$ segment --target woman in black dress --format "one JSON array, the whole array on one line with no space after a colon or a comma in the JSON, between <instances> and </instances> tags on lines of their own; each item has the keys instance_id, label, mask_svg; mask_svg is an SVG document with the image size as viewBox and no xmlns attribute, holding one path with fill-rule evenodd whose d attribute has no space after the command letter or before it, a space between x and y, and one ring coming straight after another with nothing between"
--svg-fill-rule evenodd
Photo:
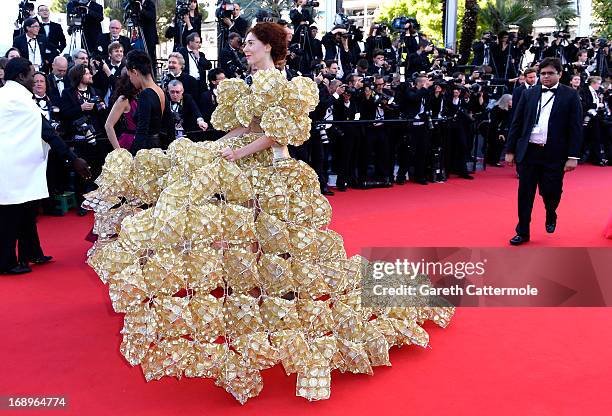
<instances>
[{"instance_id":1,"label":"woman in black dress","mask_svg":"<svg viewBox=\"0 0 612 416\"><path fill-rule=\"evenodd\" d=\"M141 149L145 149L158 148L162 147L162 129L165 119L166 97L164 92L155 82L152 76L151 69L151 61L149 57L145 52L138 50L133 50L128 53L127 58L126 66L130 80L136 89L141 91L138 97L138 106L135 119L136 123L136 128L135 137L130 151L134 155Z\"/></svg>"}]
</instances>

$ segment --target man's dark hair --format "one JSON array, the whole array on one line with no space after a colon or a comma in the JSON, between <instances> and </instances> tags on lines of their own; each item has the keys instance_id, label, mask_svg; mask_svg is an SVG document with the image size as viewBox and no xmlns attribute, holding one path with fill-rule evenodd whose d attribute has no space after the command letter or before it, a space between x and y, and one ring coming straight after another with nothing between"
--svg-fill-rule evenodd
<instances>
[{"instance_id":1,"label":"man's dark hair","mask_svg":"<svg viewBox=\"0 0 612 416\"><path fill-rule=\"evenodd\" d=\"M357 66L363 69L363 70L367 70L369 66L369 64L367 60L363 58L357 62Z\"/></svg>"},{"instance_id":2,"label":"man's dark hair","mask_svg":"<svg viewBox=\"0 0 612 416\"><path fill-rule=\"evenodd\" d=\"M147 53L141 50L131 50L127 55L126 66L128 70L136 70L143 75L148 75L152 73L151 60Z\"/></svg>"},{"instance_id":3,"label":"man's dark hair","mask_svg":"<svg viewBox=\"0 0 612 416\"><path fill-rule=\"evenodd\" d=\"M235 32L231 32L228 36L228 41L231 41L235 39L236 38L242 38L241 35Z\"/></svg>"},{"instance_id":4,"label":"man's dark hair","mask_svg":"<svg viewBox=\"0 0 612 416\"><path fill-rule=\"evenodd\" d=\"M543 68L550 66L554 67L554 68L560 75L562 72L562 66L561 62L559 58L547 57L542 60L539 66L540 70Z\"/></svg>"},{"instance_id":5,"label":"man's dark hair","mask_svg":"<svg viewBox=\"0 0 612 416\"><path fill-rule=\"evenodd\" d=\"M381 49L374 49L372 55L373 59L374 58L377 56L384 56L384 51Z\"/></svg>"},{"instance_id":6,"label":"man's dark hair","mask_svg":"<svg viewBox=\"0 0 612 416\"><path fill-rule=\"evenodd\" d=\"M5 72L4 77L5 81L16 81L19 75L27 76L31 70L32 64L29 60L25 58L20 57L11 59L6 65L4 72Z\"/></svg>"},{"instance_id":7,"label":"man's dark hair","mask_svg":"<svg viewBox=\"0 0 612 416\"><path fill-rule=\"evenodd\" d=\"M68 72L68 79L70 84L72 88L76 89L79 85L85 73L89 68L86 64L79 64L72 67Z\"/></svg>"},{"instance_id":8,"label":"man's dark hair","mask_svg":"<svg viewBox=\"0 0 612 416\"><path fill-rule=\"evenodd\" d=\"M532 68L528 68L524 70L523 75L525 76L531 73L535 73L537 72L535 68L531 67Z\"/></svg>"},{"instance_id":9,"label":"man's dark hair","mask_svg":"<svg viewBox=\"0 0 612 416\"><path fill-rule=\"evenodd\" d=\"M23 25L24 29L26 29L34 24L39 23L37 19L32 17L25 19Z\"/></svg>"},{"instance_id":10,"label":"man's dark hair","mask_svg":"<svg viewBox=\"0 0 612 416\"><path fill-rule=\"evenodd\" d=\"M20 53L18 48L14 47L12 47L8 49L5 53L4 57L8 58L8 56L11 51L15 51L19 52L20 56L22 54Z\"/></svg>"},{"instance_id":11,"label":"man's dark hair","mask_svg":"<svg viewBox=\"0 0 612 416\"><path fill-rule=\"evenodd\" d=\"M196 37L201 39L201 36L196 32L192 32L194 33L190 33L186 38L186 39L188 43L194 41Z\"/></svg>"},{"instance_id":12,"label":"man's dark hair","mask_svg":"<svg viewBox=\"0 0 612 416\"><path fill-rule=\"evenodd\" d=\"M220 68L215 68L209 71L207 77L209 82L217 81L216 80L217 76L220 74L224 74L224 71Z\"/></svg>"},{"instance_id":13,"label":"man's dark hair","mask_svg":"<svg viewBox=\"0 0 612 416\"><path fill-rule=\"evenodd\" d=\"M325 61L325 63L328 68L333 64L334 64L334 63L339 65L338 61L334 60L329 60Z\"/></svg>"}]
</instances>

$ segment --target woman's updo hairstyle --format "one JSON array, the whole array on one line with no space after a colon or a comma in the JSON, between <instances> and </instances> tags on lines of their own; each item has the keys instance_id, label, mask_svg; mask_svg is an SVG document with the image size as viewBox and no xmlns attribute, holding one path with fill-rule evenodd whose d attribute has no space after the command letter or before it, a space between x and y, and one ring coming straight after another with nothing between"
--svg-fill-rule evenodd
<instances>
[{"instance_id":1,"label":"woman's updo hairstyle","mask_svg":"<svg viewBox=\"0 0 612 416\"><path fill-rule=\"evenodd\" d=\"M141 50L131 50L127 55L126 62L126 66L128 70L136 70L145 76L152 73L151 60L147 53Z\"/></svg>"},{"instance_id":2,"label":"woman's updo hairstyle","mask_svg":"<svg viewBox=\"0 0 612 416\"><path fill-rule=\"evenodd\" d=\"M257 39L263 43L271 46L271 57L275 64L285 59L287 54L287 39L284 27L276 23L264 22L260 22L250 29L249 33L252 33Z\"/></svg>"}]
</instances>

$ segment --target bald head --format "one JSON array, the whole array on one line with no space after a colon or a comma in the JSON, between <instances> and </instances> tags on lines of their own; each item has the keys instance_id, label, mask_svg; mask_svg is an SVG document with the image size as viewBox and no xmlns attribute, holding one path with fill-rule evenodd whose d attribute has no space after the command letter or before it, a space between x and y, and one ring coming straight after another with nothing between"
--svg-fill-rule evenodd
<instances>
[{"instance_id":1,"label":"bald head","mask_svg":"<svg viewBox=\"0 0 612 416\"><path fill-rule=\"evenodd\" d=\"M55 57L52 63L52 70L53 74L59 77L61 77L65 76L67 69L68 63L66 58L62 56L59 56Z\"/></svg>"}]
</instances>

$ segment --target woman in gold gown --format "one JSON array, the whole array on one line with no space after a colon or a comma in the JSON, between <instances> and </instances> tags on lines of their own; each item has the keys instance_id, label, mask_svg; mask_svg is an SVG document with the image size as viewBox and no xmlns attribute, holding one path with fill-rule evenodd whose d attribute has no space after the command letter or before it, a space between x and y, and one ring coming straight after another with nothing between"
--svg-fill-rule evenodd
<instances>
[{"instance_id":1,"label":"woman in gold gown","mask_svg":"<svg viewBox=\"0 0 612 416\"><path fill-rule=\"evenodd\" d=\"M246 37L245 54L255 71L250 85L239 79L224 80L218 87L218 106L211 120L215 128L230 132L216 142L194 143L184 138L173 142L165 152L159 149L141 150L134 158L123 148L109 154L98 182L99 189L87 195L86 205L96 212L94 231L100 237L90 251L88 261L108 287L114 311L125 314L120 351L131 365L141 365L147 381L167 376L210 377L242 403L259 394L263 386L260 371L281 363L287 374L297 373L296 395L312 400L329 399L332 369L372 375L372 366L390 365L388 351L392 345L428 345L428 335L420 325L428 319L446 327L453 313L453 308L423 307L372 309L361 305L362 277L368 265L359 255L347 259L341 236L327 228L331 218L330 204L320 193L317 176L309 166L288 156L287 144L299 145L309 138L310 124L308 114L318 103L318 89L312 80L300 76L288 82L273 65L287 55L283 28L273 23L258 23Z\"/></svg>"}]
</instances>

